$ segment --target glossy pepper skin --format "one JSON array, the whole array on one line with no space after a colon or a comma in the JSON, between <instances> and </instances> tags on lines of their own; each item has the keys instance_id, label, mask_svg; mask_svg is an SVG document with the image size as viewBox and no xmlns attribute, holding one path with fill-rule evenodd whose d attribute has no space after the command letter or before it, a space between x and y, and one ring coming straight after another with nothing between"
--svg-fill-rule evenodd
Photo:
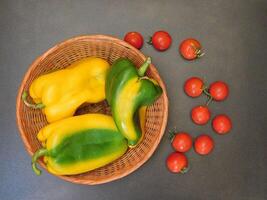
<instances>
[{"instance_id":1,"label":"glossy pepper skin","mask_svg":"<svg viewBox=\"0 0 267 200\"><path fill-rule=\"evenodd\" d=\"M149 57L142 66L138 70L132 62L128 59L124 58L120 58L114 62L109 71L107 75L106 84L106 97L108 102L111 107L112 114L115 122L119 130L128 140L128 146L133 147L137 145L141 140L142 136L142 132L137 124L134 120L134 116L137 110L138 111L140 107L147 106L151 105L162 93L162 89L156 82L156 81L144 76L145 72L149 66L152 60Z\"/></svg>"},{"instance_id":2,"label":"glossy pepper skin","mask_svg":"<svg viewBox=\"0 0 267 200\"><path fill-rule=\"evenodd\" d=\"M44 156L44 161L49 172L58 175L71 175L83 173L103 166L115 160L124 154L127 150L127 140L121 135L116 126L112 117L107 115L99 114L86 114L84 115L76 116L64 119L53 123L46 126L40 130L37 136L38 140L42 142L43 148L36 151L32 158L32 168L37 175L41 175L41 171L36 167L36 163L39 157Z\"/></svg>"},{"instance_id":3,"label":"glossy pepper skin","mask_svg":"<svg viewBox=\"0 0 267 200\"><path fill-rule=\"evenodd\" d=\"M43 108L43 111L46 116L48 122L52 122L72 116L80 105L86 102L89 103L96 103L101 101L105 99L105 81L107 72L110 66L109 66L108 62L100 58L93 57L89 57L76 62L67 68L43 75L34 80L31 85L29 91L30 95L35 103L38 105L32 105L32 107ZM23 98L26 99L25 93Z\"/></svg>"}]
</instances>

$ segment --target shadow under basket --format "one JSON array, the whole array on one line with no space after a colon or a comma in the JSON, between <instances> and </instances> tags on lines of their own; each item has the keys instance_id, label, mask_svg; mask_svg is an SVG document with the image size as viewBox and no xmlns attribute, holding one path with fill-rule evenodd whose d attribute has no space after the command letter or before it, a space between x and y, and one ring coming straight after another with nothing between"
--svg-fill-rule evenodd
<instances>
[{"instance_id":1,"label":"shadow under basket","mask_svg":"<svg viewBox=\"0 0 267 200\"><path fill-rule=\"evenodd\" d=\"M23 91L28 91L32 81L41 75L58 69L62 69L70 65L74 62L87 57L94 56L105 59L111 64L117 59L123 57L130 59L138 67L142 65L146 58L141 52L125 42L114 37L103 35L86 35L72 38L54 46L38 58L32 63L24 77L18 92L16 114L18 127L26 149L31 156L41 145L37 139L36 136L40 129L45 126L47 122L45 117L40 110L36 110L26 107L21 99ZM163 93L159 99L152 105L148 107L146 114L145 133L142 142L136 147L128 150L123 156L111 163L105 166L89 172L77 175L65 176L57 176L60 178L73 183L92 185L109 182L124 177L137 169L149 159L158 145L164 133L167 121L168 111L168 101L165 86L158 73L155 67L151 64L146 73L147 76L156 80L163 89ZM99 112L109 114L110 110L104 101L98 105L83 105L75 114L82 114L90 112ZM38 163L45 169L46 168L41 158Z\"/></svg>"}]
</instances>

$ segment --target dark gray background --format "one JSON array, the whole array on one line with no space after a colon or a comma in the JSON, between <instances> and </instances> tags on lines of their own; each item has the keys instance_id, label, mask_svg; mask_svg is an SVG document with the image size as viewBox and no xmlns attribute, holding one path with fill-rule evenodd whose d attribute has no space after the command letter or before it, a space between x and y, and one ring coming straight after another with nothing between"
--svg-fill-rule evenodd
<instances>
[{"instance_id":1,"label":"dark gray background","mask_svg":"<svg viewBox=\"0 0 267 200\"><path fill-rule=\"evenodd\" d=\"M267 128L266 123L267 115L266 110L267 86L266 82L267 28L267 0L234 1L216 0L163 1L158 0L144 1L85 1L34 0L30 1L16 0L0 0L0 85L1 97L0 105L1 109L0 122L1 129L0 140L0 199L6 200L17 199L23 200L40 199L58 200L83 199L105 200L110 199L187 199L198 200L217 199L230 200L245 199L262 200L267 199ZM167 51L162 53L155 51L150 45L144 45L142 51L147 55L152 56L153 61L166 84L170 102L169 117L167 130L176 126L178 130L186 131L195 136L201 133L208 133L214 138L216 145L215 149L210 156L202 157L195 154L193 150L187 153L191 167L190 172L185 175L175 175L168 172L165 166L165 159L172 150L166 134L150 160L134 173L120 180L103 185L91 186L75 185L61 180L45 172L41 177L36 177L30 168L30 158L25 150L17 129L15 118L15 103L17 91L26 70L35 58L57 43L68 38L83 34L109 34L122 38L126 32L134 30L142 33L146 39L154 32L161 29L169 31L173 39L172 47ZM191 121L189 115L190 110L193 106L205 103L205 98L191 99L184 94L182 87L185 80L192 75L203 77L208 83L218 80L225 80L230 85L230 97L224 102L211 104L212 116L222 112L228 114L233 120L233 130L228 136L218 136L212 131L210 123L202 127L194 125ZM178 54L178 45L185 37L194 37L200 40L204 47L206 55L197 61L189 62L184 61Z\"/></svg>"}]
</instances>

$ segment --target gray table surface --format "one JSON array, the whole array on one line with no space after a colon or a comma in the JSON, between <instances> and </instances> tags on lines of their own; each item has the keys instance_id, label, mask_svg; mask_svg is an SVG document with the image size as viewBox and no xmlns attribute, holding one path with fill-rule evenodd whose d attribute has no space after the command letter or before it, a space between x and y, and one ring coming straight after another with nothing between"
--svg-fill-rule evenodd
<instances>
[{"instance_id":1,"label":"gray table surface","mask_svg":"<svg viewBox=\"0 0 267 200\"><path fill-rule=\"evenodd\" d=\"M7 200L21 199L19 200L44 199L54 200L87 199L101 200L112 199L146 199L235 200L262 200L267 199L267 128L266 123L267 115L266 110L267 86L266 82L267 28L267 0L236 0L232 1L218 0L162 1L158 0L144 1L129 1L117 0L109 1L31 0L0 0L0 106L1 110L0 121L0 199ZM146 38L158 29L165 29L171 33L173 40L172 47L164 53L157 52L150 45L144 45L142 50L146 55L150 55L166 84L170 103L169 116L167 130L176 126L178 130L189 132L194 136L204 133L211 134L217 146L210 156L202 157L195 154L193 150L187 153L191 167L190 172L184 175L175 175L168 172L165 166L165 159L172 150L166 134L151 159L135 172L120 180L97 186L87 186L71 184L46 173L40 177L36 177L30 168L30 158L25 150L17 128L15 116L15 104L17 91L26 70L35 58L60 41L82 34L108 34L122 38L126 32L133 30L141 32ZM192 99L187 97L182 90L182 85L187 78L194 75L202 77L209 83L216 80L225 80L229 85L231 94L225 102L211 104L212 116L221 113L226 113L232 118L234 126L232 132L226 136L218 136L211 129L211 125L197 126L192 123L189 116L190 109L194 106L204 102L205 98ZM206 55L201 59L191 62L186 62L179 56L177 51L179 42L186 37L195 37L201 41L205 49Z\"/></svg>"}]
</instances>

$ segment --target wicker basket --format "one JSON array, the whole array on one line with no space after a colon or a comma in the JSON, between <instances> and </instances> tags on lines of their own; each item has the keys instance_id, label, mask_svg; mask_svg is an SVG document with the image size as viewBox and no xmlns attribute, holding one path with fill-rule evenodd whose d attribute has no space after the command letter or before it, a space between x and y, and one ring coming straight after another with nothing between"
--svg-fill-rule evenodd
<instances>
[{"instance_id":1,"label":"wicker basket","mask_svg":"<svg viewBox=\"0 0 267 200\"><path fill-rule=\"evenodd\" d=\"M35 60L28 70L23 80L18 93L17 100L17 122L22 139L29 154L32 155L41 146L36 137L39 130L47 124L45 117L41 111L31 109L25 106L21 99L22 92L28 89L33 80L39 76L52 70L65 68L74 62L83 58L91 56L96 56L105 59L111 64L118 58L122 57L126 57L133 61L136 66L140 66L144 61L145 57L140 51L123 41L110 36L100 35L89 35L76 37L65 41L53 47ZM152 64L147 71L147 76L151 77L158 81L163 90L163 94L153 105L149 107L146 114L145 135L143 140L137 147L130 149L120 158L106 166L89 172L78 175L66 176L57 176L60 178L75 183L93 185L107 182L121 178L129 174L134 171L147 161L158 145L164 133L167 121L168 111L168 101L164 84L154 66ZM44 168L46 167L43 162L39 160L39 164Z\"/></svg>"}]
</instances>

